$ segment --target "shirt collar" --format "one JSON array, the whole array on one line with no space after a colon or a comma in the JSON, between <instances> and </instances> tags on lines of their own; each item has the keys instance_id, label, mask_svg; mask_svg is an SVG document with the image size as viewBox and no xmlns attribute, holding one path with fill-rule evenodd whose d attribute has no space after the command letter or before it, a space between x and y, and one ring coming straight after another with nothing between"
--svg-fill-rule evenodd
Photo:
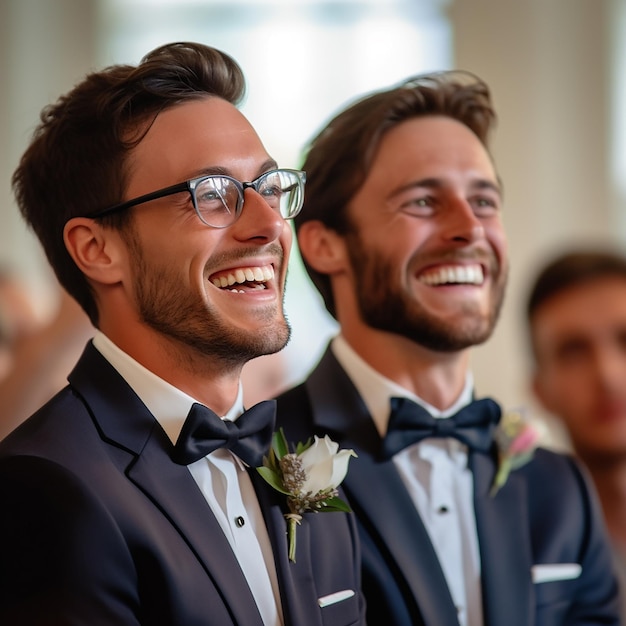
<instances>
[{"instance_id":1,"label":"shirt collar","mask_svg":"<svg viewBox=\"0 0 626 626\"><path fill-rule=\"evenodd\" d=\"M454 404L444 411L437 409L418 396L379 373L368 364L353 350L344 337L340 334L333 339L331 345L332 352L351 379L362 398L381 436L386 434L390 413L390 397L397 397L407 398L421 405L437 418L449 417L471 402L473 398L474 381L471 372L467 371L464 388Z\"/></svg>"},{"instance_id":2,"label":"shirt collar","mask_svg":"<svg viewBox=\"0 0 626 626\"><path fill-rule=\"evenodd\" d=\"M93 344L126 381L166 432L172 443L176 442L188 413L191 407L197 400L172 385L147 369L122 350L100 331L96 331ZM242 386L240 381L237 399L231 408L222 419L234 421L243 411L243 399Z\"/></svg>"}]
</instances>

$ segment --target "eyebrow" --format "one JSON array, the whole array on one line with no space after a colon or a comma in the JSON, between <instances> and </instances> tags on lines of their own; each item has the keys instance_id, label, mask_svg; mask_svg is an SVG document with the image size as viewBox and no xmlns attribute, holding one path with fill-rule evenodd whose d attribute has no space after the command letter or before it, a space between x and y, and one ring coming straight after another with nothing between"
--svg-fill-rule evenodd
<instances>
[{"instance_id":1,"label":"eyebrow","mask_svg":"<svg viewBox=\"0 0 626 626\"><path fill-rule=\"evenodd\" d=\"M197 171L186 180L188 180L205 176L219 175L231 177L238 180L231 170L222 166L212 166ZM256 178L266 172L277 168L278 166L276 161L272 159L268 159L258 168L257 173L253 178ZM240 181L244 183L249 181Z\"/></svg>"},{"instance_id":2,"label":"eyebrow","mask_svg":"<svg viewBox=\"0 0 626 626\"><path fill-rule=\"evenodd\" d=\"M401 194L412 189L419 188L441 189L447 186L445 182L438 178L431 177L410 182L395 189L388 195L388 199L392 199ZM496 183L488 179L478 179L471 181L469 187L473 190L486 190L493 191L502 197L502 186L500 182Z\"/></svg>"}]
</instances>

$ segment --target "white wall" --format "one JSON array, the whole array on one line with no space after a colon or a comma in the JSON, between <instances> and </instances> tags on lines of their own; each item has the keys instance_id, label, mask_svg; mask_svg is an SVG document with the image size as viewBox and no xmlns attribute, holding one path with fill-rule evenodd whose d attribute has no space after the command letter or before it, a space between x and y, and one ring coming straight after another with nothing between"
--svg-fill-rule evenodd
<instances>
[{"instance_id":1,"label":"white wall","mask_svg":"<svg viewBox=\"0 0 626 626\"><path fill-rule=\"evenodd\" d=\"M38 120L40 111L44 105L55 100L75 83L93 66L95 34L95 3L90 0L56 0L43 2L39 0L0 0L0 74L2 81L0 92L0 264L8 263L31 284L32 288L43 295L40 305L47 306L47 285L51 279L46 262L34 237L26 228L16 208L10 186L10 178Z\"/></svg>"}]
</instances>

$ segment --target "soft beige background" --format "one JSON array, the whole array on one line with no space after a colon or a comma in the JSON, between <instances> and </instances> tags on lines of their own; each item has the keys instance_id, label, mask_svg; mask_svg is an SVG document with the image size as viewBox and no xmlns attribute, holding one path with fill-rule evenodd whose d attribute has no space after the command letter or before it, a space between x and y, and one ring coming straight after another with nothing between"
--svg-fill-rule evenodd
<instances>
[{"instance_id":1,"label":"soft beige background","mask_svg":"<svg viewBox=\"0 0 626 626\"><path fill-rule=\"evenodd\" d=\"M528 355L524 330L523 302L530 277L546 256L568 244L599 241L621 245L626 233L624 206L626 102L624 80L625 0L430 0L451 20L453 66L471 70L486 80L492 88L500 118L493 149L505 187L505 220L510 239L512 270L507 300L498 331L488 344L476 350L473 363L479 394L491 394L508 406L531 403L527 385ZM86 0L0 0L0 202L0 262L9 261L21 271L44 304L51 281L36 244L25 229L14 205L8 181L43 105L53 100L93 67L98 66L98 2ZM311 334L328 332L322 323L307 329ZM301 355L305 362L315 357L314 352Z\"/></svg>"}]
</instances>

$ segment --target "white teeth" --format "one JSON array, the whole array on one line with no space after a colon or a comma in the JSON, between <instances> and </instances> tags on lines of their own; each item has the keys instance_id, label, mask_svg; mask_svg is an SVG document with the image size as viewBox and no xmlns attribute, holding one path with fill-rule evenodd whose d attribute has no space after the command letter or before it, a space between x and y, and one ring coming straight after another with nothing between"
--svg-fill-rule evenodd
<instances>
[{"instance_id":1,"label":"white teeth","mask_svg":"<svg viewBox=\"0 0 626 626\"><path fill-rule=\"evenodd\" d=\"M273 279L274 275L274 269L272 265L260 267L261 266L243 268L239 268L227 274L212 279L212 283L219 288L225 288L230 287L236 284L241 284L246 282L263 283ZM262 284L254 285L254 289L266 289ZM230 291L236 291L242 293L244 292L233 289Z\"/></svg>"},{"instance_id":2,"label":"white teeth","mask_svg":"<svg viewBox=\"0 0 626 626\"><path fill-rule=\"evenodd\" d=\"M446 284L474 284L479 285L483 283L484 279L482 267L479 265L475 265L461 266L450 266L442 268L421 276L420 280L424 283L431 286Z\"/></svg>"},{"instance_id":3,"label":"white teeth","mask_svg":"<svg viewBox=\"0 0 626 626\"><path fill-rule=\"evenodd\" d=\"M467 278L468 282L472 282L480 285L483 281L483 276L482 267L478 266L474 267L475 266L468 266L466 270L467 274Z\"/></svg>"}]
</instances>

